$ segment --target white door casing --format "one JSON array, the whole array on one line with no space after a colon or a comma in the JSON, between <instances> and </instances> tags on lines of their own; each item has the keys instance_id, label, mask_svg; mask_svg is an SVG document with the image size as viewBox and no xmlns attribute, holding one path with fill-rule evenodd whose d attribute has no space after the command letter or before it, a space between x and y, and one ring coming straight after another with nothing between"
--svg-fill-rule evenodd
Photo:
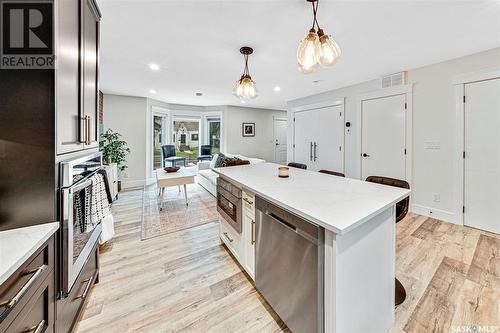
<instances>
[{"instance_id":1,"label":"white door casing","mask_svg":"<svg viewBox=\"0 0 500 333\"><path fill-rule=\"evenodd\" d=\"M406 94L397 94L399 95L386 96L378 98L368 99L361 101L361 179L363 180L370 176L384 176L398 179L407 180L406 165Z\"/></svg>"},{"instance_id":2,"label":"white door casing","mask_svg":"<svg viewBox=\"0 0 500 333\"><path fill-rule=\"evenodd\" d=\"M273 117L273 132L274 154L274 162L280 164L285 165L287 160L287 119L279 117Z\"/></svg>"},{"instance_id":3,"label":"white door casing","mask_svg":"<svg viewBox=\"0 0 500 333\"><path fill-rule=\"evenodd\" d=\"M464 84L464 177L464 225L500 234L500 107L500 78Z\"/></svg>"}]
</instances>

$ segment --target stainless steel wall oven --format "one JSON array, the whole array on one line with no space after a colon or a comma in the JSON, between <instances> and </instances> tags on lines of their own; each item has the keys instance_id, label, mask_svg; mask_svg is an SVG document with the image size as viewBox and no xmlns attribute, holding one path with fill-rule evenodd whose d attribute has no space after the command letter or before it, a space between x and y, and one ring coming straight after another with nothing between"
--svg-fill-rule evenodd
<instances>
[{"instance_id":1,"label":"stainless steel wall oven","mask_svg":"<svg viewBox=\"0 0 500 333\"><path fill-rule=\"evenodd\" d=\"M94 153L92 154L62 162L60 163L61 189L61 274L60 278L61 296L63 299L69 293L74 283L87 260L101 233L101 223L93 224L91 216L92 183L90 179L98 170L102 168L102 158L101 153Z\"/></svg>"}]
</instances>

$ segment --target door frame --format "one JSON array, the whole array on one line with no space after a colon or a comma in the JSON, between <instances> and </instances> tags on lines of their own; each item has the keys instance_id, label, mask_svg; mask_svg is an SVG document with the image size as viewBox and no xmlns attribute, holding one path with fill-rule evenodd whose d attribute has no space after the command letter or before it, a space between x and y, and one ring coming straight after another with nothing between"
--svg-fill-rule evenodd
<instances>
[{"instance_id":1,"label":"door frame","mask_svg":"<svg viewBox=\"0 0 500 333\"><path fill-rule=\"evenodd\" d=\"M272 124L273 128L273 142L274 146L273 153L274 161L276 164L276 141L275 122L278 121L283 121L287 122L287 128L288 126L288 121L287 117L279 116L273 116ZM285 128L285 138L287 133L287 131ZM287 144L288 147L288 141L286 144ZM287 150L288 152L288 148L287 146ZM288 160L288 155L287 158Z\"/></svg>"},{"instance_id":2,"label":"door frame","mask_svg":"<svg viewBox=\"0 0 500 333\"><path fill-rule=\"evenodd\" d=\"M413 92L413 84L408 84L404 85L386 88L358 95L357 98L357 119L359 119L359 124L357 136L358 145L357 143L359 159L359 166L358 170L359 174L359 179L363 180L362 177L362 134L363 130L362 125L362 107L363 101L371 100L400 95L405 95L406 106L405 129L405 144L406 148L405 169L406 180L412 189L413 187L413 180L412 176L413 164L413 104L412 98Z\"/></svg>"},{"instance_id":3,"label":"door frame","mask_svg":"<svg viewBox=\"0 0 500 333\"><path fill-rule=\"evenodd\" d=\"M464 225L465 182L465 160L463 156L465 149L465 105L464 101L465 93L465 84L496 79L500 77L500 68L490 68L466 73L455 76L452 82L454 89L455 113L456 117L457 131L455 146L455 165L457 165L457 182L458 190L457 197L455 201L457 204L455 208L456 218L456 223L460 225Z\"/></svg>"},{"instance_id":4,"label":"door frame","mask_svg":"<svg viewBox=\"0 0 500 333\"><path fill-rule=\"evenodd\" d=\"M323 101L321 102L303 105L292 108L290 110L292 116L291 119L293 122L292 132L293 143L292 141L293 161L296 158L295 153L295 145L296 141L295 132L295 112L310 111L323 108L337 106L341 105L343 114L342 117L343 124L342 147L343 159L342 163L343 173L345 173L345 130L346 102L346 97L342 97L334 100ZM287 162L290 162L289 157L287 153ZM287 146L287 152L290 150ZM286 145L289 145L288 141Z\"/></svg>"}]
</instances>

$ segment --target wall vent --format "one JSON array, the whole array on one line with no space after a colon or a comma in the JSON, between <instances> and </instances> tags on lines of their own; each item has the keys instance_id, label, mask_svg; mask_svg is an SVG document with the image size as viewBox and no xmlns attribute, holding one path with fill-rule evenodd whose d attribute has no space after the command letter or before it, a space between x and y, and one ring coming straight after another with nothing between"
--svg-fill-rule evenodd
<instances>
[{"instance_id":1,"label":"wall vent","mask_svg":"<svg viewBox=\"0 0 500 333\"><path fill-rule=\"evenodd\" d=\"M382 77L382 88L405 85L406 83L407 78L407 74L408 73L405 71L400 72L386 75Z\"/></svg>"}]
</instances>

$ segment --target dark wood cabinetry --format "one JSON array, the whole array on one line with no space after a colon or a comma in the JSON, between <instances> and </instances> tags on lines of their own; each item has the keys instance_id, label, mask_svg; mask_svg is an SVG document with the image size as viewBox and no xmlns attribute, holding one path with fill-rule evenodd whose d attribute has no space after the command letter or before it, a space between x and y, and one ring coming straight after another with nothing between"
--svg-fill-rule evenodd
<instances>
[{"instance_id":1,"label":"dark wood cabinetry","mask_svg":"<svg viewBox=\"0 0 500 333\"><path fill-rule=\"evenodd\" d=\"M84 304L91 289L98 279L98 246L97 243L69 294L66 298L62 299L57 302L56 329L56 333L64 333L71 332L78 319Z\"/></svg>"},{"instance_id":2,"label":"dark wood cabinetry","mask_svg":"<svg viewBox=\"0 0 500 333\"><path fill-rule=\"evenodd\" d=\"M55 312L54 265L54 237L52 237L37 251L13 274L0 287L0 332L10 333L33 332L45 332L49 333L54 332Z\"/></svg>"},{"instance_id":3,"label":"dark wood cabinetry","mask_svg":"<svg viewBox=\"0 0 500 333\"><path fill-rule=\"evenodd\" d=\"M58 0L56 4L56 26L57 50L56 91L57 135L57 155L98 147L99 142L98 123L99 116L98 109L99 75L99 37L100 13L95 0Z\"/></svg>"}]
</instances>

